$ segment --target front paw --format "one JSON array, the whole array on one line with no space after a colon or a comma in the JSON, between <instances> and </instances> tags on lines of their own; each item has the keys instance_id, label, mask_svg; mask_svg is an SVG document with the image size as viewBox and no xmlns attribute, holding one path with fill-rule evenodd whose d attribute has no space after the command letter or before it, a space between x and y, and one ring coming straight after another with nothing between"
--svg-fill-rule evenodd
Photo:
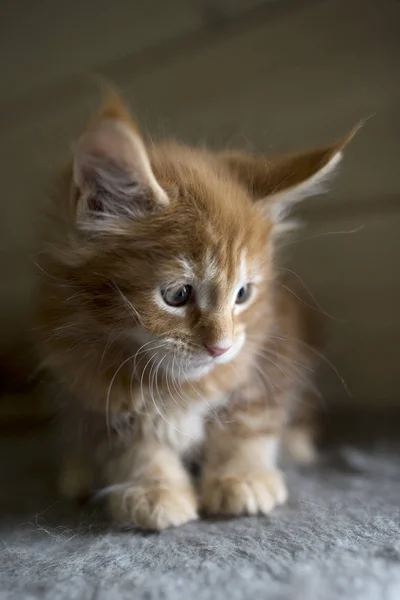
<instances>
[{"instance_id":1,"label":"front paw","mask_svg":"<svg viewBox=\"0 0 400 600\"><path fill-rule=\"evenodd\" d=\"M130 486L124 492L114 493L110 498L110 508L113 517L119 521L131 523L142 529L157 531L171 527L178 526L198 518L196 496L194 490L189 486L174 487L169 485L143 483Z\"/></svg>"},{"instance_id":2,"label":"front paw","mask_svg":"<svg viewBox=\"0 0 400 600\"><path fill-rule=\"evenodd\" d=\"M215 476L211 473L206 473L203 480L202 491L202 506L207 513L214 515L235 515L248 514L252 515L260 513L267 514L276 506L284 503L287 499L287 489L282 474L277 470L269 470L269 471L240 474L227 474L219 473Z\"/></svg>"}]
</instances>

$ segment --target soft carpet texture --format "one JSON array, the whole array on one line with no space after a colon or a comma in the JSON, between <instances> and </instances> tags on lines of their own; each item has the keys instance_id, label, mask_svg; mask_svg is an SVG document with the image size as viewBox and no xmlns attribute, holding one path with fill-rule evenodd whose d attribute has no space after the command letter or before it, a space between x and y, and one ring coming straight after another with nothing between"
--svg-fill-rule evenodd
<instances>
[{"instance_id":1,"label":"soft carpet texture","mask_svg":"<svg viewBox=\"0 0 400 600\"><path fill-rule=\"evenodd\" d=\"M154 599L177 600L183 599L210 600L215 598L297 600L398 600L400 596L400 450L377 443L365 451L362 447L343 445L322 455L318 466L306 469L288 468L288 481L291 493L290 504L267 517L243 518L226 521L202 521L160 534L148 534L114 529L106 522L99 505L77 510L57 500L51 482L50 447L44 435L29 435L1 440L1 460L0 599L22 599L149 600Z\"/></svg>"}]
</instances>

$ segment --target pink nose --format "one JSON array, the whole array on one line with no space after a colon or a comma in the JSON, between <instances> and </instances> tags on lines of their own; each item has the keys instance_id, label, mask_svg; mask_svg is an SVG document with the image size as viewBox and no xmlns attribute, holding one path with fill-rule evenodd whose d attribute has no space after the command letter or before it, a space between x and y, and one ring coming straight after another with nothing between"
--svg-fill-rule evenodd
<instances>
[{"instance_id":1,"label":"pink nose","mask_svg":"<svg viewBox=\"0 0 400 600\"><path fill-rule=\"evenodd\" d=\"M214 358L220 356L224 354L232 347L232 343L225 343L223 344L204 344L205 347L210 355Z\"/></svg>"}]
</instances>

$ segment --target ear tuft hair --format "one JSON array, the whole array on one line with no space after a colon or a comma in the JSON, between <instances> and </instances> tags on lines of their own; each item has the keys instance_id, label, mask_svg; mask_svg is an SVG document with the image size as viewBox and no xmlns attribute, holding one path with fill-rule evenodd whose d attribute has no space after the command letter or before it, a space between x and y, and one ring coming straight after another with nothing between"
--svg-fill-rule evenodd
<instances>
[{"instance_id":1,"label":"ear tuft hair","mask_svg":"<svg viewBox=\"0 0 400 600\"><path fill-rule=\"evenodd\" d=\"M74 154L73 175L76 200L76 216L79 226L85 229L100 230L107 230L109 225L114 230L115 221L123 219L137 219L149 213L158 211L168 205L168 197L157 181L153 173L145 145L128 110L114 93L107 100L78 143Z\"/></svg>"}]
</instances>

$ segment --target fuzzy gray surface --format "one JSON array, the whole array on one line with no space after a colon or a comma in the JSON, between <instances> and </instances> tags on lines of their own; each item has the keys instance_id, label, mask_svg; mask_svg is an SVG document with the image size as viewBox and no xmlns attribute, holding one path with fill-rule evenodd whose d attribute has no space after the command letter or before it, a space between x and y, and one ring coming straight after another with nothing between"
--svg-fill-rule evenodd
<instances>
[{"instance_id":1,"label":"fuzzy gray surface","mask_svg":"<svg viewBox=\"0 0 400 600\"><path fill-rule=\"evenodd\" d=\"M106 523L99 506L74 510L57 500L52 489L49 446L45 437L31 434L18 439L2 439L1 446L0 598L15 599L162 600L231 598L236 599L317 600L398 600L400 596L400 449L381 445L365 450L356 446L343 445L322 455L320 463L313 468L288 470L288 481L291 493L289 504L273 513L269 518L243 518L221 522L202 521L160 534L149 534L113 529Z\"/></svg>"}]
</instances>

